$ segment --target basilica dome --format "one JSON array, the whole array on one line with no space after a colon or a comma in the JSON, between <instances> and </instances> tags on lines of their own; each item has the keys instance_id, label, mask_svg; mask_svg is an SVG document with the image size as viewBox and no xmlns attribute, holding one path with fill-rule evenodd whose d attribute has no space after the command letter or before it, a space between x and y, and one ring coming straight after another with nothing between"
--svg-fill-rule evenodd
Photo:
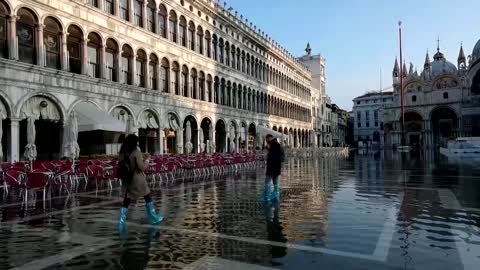
<instances>
[{"instance_id":1,"label":"basilica dome","mask_svg":"<svg viewBox=\"0 0 480 270\"><path fill-rule=\"evenodd\" d=\"M480 41L479 39L473 49L472 54L472 62L474 62L479 59L480 59Z\"/></svg>"},{"instance_id":2,"label":"basilica dome","mask_svg":"<svg viewBox=\"0 0 480 270\"><path fill-rule=\"evenodd\" d=\"M446 59L443 54L439 50L434 56L434 60L431 64L432 76L437 76L445 74L457 74L457 67L452 63L446 60Z\"/></svg>"}]
</instances>

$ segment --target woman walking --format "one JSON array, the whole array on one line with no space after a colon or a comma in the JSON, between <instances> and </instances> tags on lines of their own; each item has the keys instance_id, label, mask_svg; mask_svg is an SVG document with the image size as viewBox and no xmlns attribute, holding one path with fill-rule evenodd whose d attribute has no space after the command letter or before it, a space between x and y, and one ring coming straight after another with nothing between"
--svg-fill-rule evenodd
<instances>
[{"instance_id":1,"label":"woman walking","mask_svg":"<svg viewBox=\"0 0 480 270\"><path fill-rule=\"evenodd\" d=\"M148 159L144 160L141 152L138 147L138 136L132 134L127 136L121 147L119 155L119 171L122 161L126 167L128 172L123 184L126 189L122 207L120 211L119 226L119 231L122 233L126 232L126 224L128 211L128 207L132 200L136 200L140 197L145 198L147 217L150 224L156 224L162 221L163 217L156 214L154 203L151 197L149 188L146 180L145 169L147 168L149 161Z\"/></svg>"}]
</instances>

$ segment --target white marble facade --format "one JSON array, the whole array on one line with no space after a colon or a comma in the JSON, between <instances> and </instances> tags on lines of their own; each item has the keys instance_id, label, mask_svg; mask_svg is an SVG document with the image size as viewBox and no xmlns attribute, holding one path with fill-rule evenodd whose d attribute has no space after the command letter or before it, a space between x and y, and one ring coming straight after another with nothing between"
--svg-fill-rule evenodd
<instances>
[{"instance_id":1,"label":"white marble facade","mask_svg":"<svg viewBox=\"0 0 480 270\"><path fill-rule=\"evenodd\" d=\"M43 158L61 158L63 124L79 103L87 102L122 121L130 121L133 129L142 136L146 136L145 150L154 153L185 152L185 145L193 152L206 151L249 151L257 146L255 126L262 125L286 133L284 142L293 147L306 147L312 139L311 94L311 74L305 67L258 28L250 24L242 17L211 1L157 0L0 0L0 117L2 121L2 141L4 160L17 161L23 158L25 130L22 126L33 106L37 123L50 122L37 130L37 143L45 142L48 147L40 145L40 151L50 152ZM117 135L103 136L100 144L115 143ZM105 146L96 145L88 151L106 153ZM188 121L191 132L189 137L185 133Z\"/></svg>"}]
</instances>

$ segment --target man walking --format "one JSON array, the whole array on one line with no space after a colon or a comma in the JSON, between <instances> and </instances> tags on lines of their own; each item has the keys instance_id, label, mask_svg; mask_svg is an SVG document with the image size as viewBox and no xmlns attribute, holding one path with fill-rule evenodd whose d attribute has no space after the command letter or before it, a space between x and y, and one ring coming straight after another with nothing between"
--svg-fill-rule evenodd
<instances>
[{"instance_id":1,"label":"man walking","mask_svg":"<svg viewBox=\"0 0 480 270\"><path fill-rule=\"evenodd\" d=\"M268 134L266 138L268 149L267 163L265 183L263 197L264 201L271 201L269 200L279 201L280 197L279 181L279 177L281 173L282 162L283 162L285 158L283 149L278 142L272 135ZM271 194L271 187L272 181L274 186L273 190L273 194Z\"/></svg>"}]
</instances>

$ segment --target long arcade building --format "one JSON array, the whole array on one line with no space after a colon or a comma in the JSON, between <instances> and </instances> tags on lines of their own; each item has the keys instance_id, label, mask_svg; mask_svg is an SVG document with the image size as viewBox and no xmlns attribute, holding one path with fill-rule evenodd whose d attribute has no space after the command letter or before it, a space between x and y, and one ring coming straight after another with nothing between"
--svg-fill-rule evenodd
<instances>
[{"instance_id":1,"label":"long arcade building","mask_svg":"<svg viewBox=\"0 0 480 270\"><path fill-rule=\"evenodd\" d=\"M0 0L0 119L1 149L2 160L15 161L22 159L25 146L32 141L27 135L28 120L35 121L36 134L35 141L39 159L51 159L63 157L64 126L72 114L78 110L98 111L127 123L140 134L142 150L152 153L249 150L262 143L256 131L259 124L286 134L284 141L291 147L308 147L312 141L310 72L290 54L244 18L209 0L186 1L182 0ZM106 148L118 142L121 132L112 132L93 124L80 127L79 142L82 154L115 152ZM85 121L99 119L79 119Z\"/></svg>"}]
</instances>

